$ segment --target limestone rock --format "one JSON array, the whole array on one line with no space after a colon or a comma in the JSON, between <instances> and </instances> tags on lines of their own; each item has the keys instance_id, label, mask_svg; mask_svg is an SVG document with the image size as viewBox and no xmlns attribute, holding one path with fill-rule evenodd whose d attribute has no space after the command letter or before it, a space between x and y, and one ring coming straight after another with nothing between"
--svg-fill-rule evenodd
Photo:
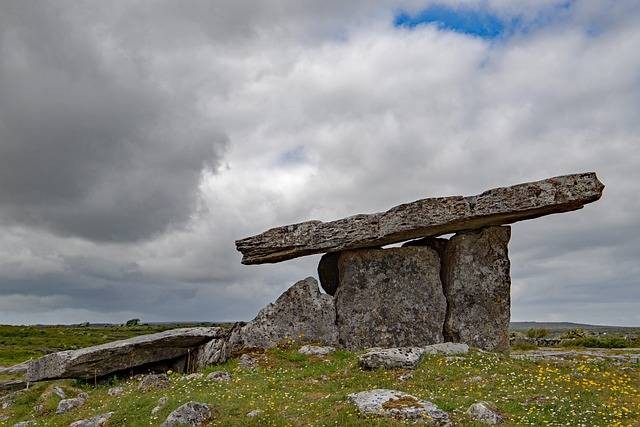
<instances>
[{"instance_id":1,"label":"limestone rock","mask_svg":"<svg viewBox=\"0 0 640 427\"><path fill-rule=\"evenodd\" d=\"M248 417L259 417L262 413L264 411L260 410L252 410L245 415Z\"/></svg>"},{"instance_id":2,"label":"limestone rock","mask_svg":"<svg viewBox=\"0 0 640 427\"><path fill-rule=\"evenodd\" d=\"M242 348L268 348L273 347L285 340L317 342L331 345L337 343L337 331L335 323L335 310L332 296L320 293L317 282L314 278L308 277L292 286L274 302L263 308L253 320L232 333L230 340L230 347L236 351Z\"/></svg>"},{"instance_id":3,"label":"limestone rock","mask_svg":"<svg viewBox=\"0 0 640 427\"><path fill-rule=\"evenodd\" d=\"M239 362L238 364L239 368L246 370L252 370L258 367L258 361L257 357L250 354L242 354L240 358L239 357Z\"/></svg>"},{"instance_id":4,"label":"limestone rock","mask_svg":"<svg viewBox=\"0 0 640 427\"><path fill-rule=\"evenodd\" d=\"M150 390L161 389L169 387L169 377L165 374L150 374L144 376L140 382L138 386L138 390L145 392Z\"/></svg>"},{"instance_id":5,"label":"limestone rock","mask_svg":"<svg viewBox=\"0 0 640 427\"><path fill-rule=\"evenodd\" d=\"M168 403L169 401L168 397L164 396L159 398L157 402L155 407L151 409L151 415L155 415L161 411Z\"/></svg>"},{"instance_id":6,"label":"limestone rock","mask_svg":"<svg viewBox=\"0 0 640 427\"><path fill-rule=\"evenodd\" d=\"M66 398L66 394L63 389L59 386L54 386L52 389L52 393L59 397L60 399L64 399Z\"/></svg>"},{"instance_id":7,"label":"limestone rock","mask_svg":"<svg viewBox=\"0 0 640 427\"><path fill-rule=\"evenodd\" d=\"M300 354L320 356L329 354L335 352L335 347L327 346L322 346L306 345L301 347L298 351Z\"/></svg>"},{"instance_id":8,"label":"limestone rock","mask_svg":"<svg viewBox=\"0 0 640 427\"><path fill-rule=\"evenodd\" d=\"M113 412L109 412L107 413L101 414L91 418L82 420L76 421L70 424L69 427L102 427L107 425L109 420L113 414Z\"/></svg>"},{"instance_id":9,"label":"limestone rock","mask_svg":"<svg viewBox=\"0 0 640 427\"><path fill-rule=\"evenodd\" d=\"M107 393L109 396L116 397L121 395L124 393L124 389L121 387L113 387L108 390Z\"/></svg>"},{"instance_id":10,"label":"limestone rock","mask_svg":"<svg viewBox=\"0 0 640 427\"><path fill-rule=\"evenodd\" d=\"M215 371L207 375L207 380L215 381L228 382L231 380L231 376L228 372L224 371Z\"/></svg>"},{"instance_id":11,"label":"limestone rock","mask_svg":"<svg viewBox=\"0 0 640 427\"><path fill-rule=\"evenodd\" d=\"M405 369L415 369L423 357L424 349L419 347L403 347L399 348L372 349L359 356L359 365L364 369L372 370L381 368L388 369L400 368Z\"/></svg>"},{"instance_id":12,"label":"limestone rock","mask_svg":"<svg viewBox=\"0 0 640 427\"><path fill-rule=\"evenodd\" d=\"M274 228L260 234L236 241L236 247L243 255L242 264L271 263L317 253L335 252L366 247L377 247L422 237L435 236L483 227L507 224L550 214L577 210L601 197L604 186L597 178L595 173L583 173L557 177L489 190L477 196L455 196L424 199L400 205L382 213L356 215L331 222L311 221Z\"/></svg>"},{"instance_id":13,"label":"limestone rock","mask_svg":"<svg viewBox=\"0 0 640 427\"><path fill-rule=\"evenodd\" d=\"M423 348L424 354L433 354L450 355L467 354L469 351L469 346L464 343L458 343L447 342L443 343L440 343L427 346Z\"/></svg>"},{"instance_id":14,"label":"limestone rock","mask_svg":"<svg viewBox=\"0 0 640 427\"><path fill-rule=\"evenodd\" d=\"M365 391L348 395L348 397L357 407L362 414L367 415L377 415L417 421L422 421L430 425L439 426L451 426L448 414L440 409L433 403L419 399L409 394L398 391L385 389L374 389L376 390Z\"/></svg>"},{"instance_id":15,"label":"limestone rock","mask_svg":"<svg viewBox=\"0 0 640 427\"><path fill-rule=\"evenodd\" d=\"M12 427L26 427L36 425L36 421L34 420L29 420L25 421L19 422L13 425Z\"/></svg>"},{"instance_id":16,"label":"limestone rock","mask_svg":"<svg viewBox=\"0 0 640 427\"><path fill-rule=\"evenodd\" d=\"M201 370L207 366L224 363L231 355L231 349L229 345L229 337L238 327L237 323L234 327L223 336L213 339L199 347L194 354L194 361L193 368L196 370Z\"/></svg>"},{"instance_id":17,"label":"limestone rock","mask_svg":"<svg viewBox=\"0 0 640 427\"><path fill-rule=\"evenodd\" d=\"M494 425L503 422L503 418L501 414L497 411L496 407L492 403L481 401L475 403L470 406L466 412L470 417L479 422L490 425Z\"/></svg>"},{"instance_id":18,"label":"limestone rock","mask_svg":"<svg viewBox=\"0 0 640 427\"><path fill-rule=\"evenodd\" d=\"M463 342L487 351L509 351L510 293L510 264L507 247L510 237L510 226L501 227L489 227L474 231L459 233L452 237L447 245L443 262L444 268L444 290L448 304L447 317L444 328L445 337L450 341Z\"/></svg>"},{"instance_id":19,"label":"limestone rock","mask_svg":"<svg viewBox=\"0 0 640 427\"><path fill-rule=\"evenodd\" d=\"M200 426L211 419L213 415L211 410L207 404L191 401L179 407L171 413L161 425L161 427L171 427L184 425L193 426Z\"/></svg>"},{"instance_id":20,"label":"limestone rock","mask_svg":"<svg viewBox=\"0 0 640 427\"><path fill-rule=\"evenodd\" d=\"M64 399L59 401L56 410L56 414L62 414L68 412L81 406L85 404L87 397L86 393L80 393L77 398Z\"/></svg>"},{"instance_id":21,"label":"limestone rock","mask_svg":"<svg viewBox=\"0 0 640 427\"><path fill-rule=\"evenodd\" d=\"M360 349L374 347L390 347L421 346L442 342L446 303L440 278L440 260L435 250L425 247L404 247L406 248L369 249L345 251L340 254L339 263L340 284L335 295L336 317L340 343L348 349Z\"/></svg>"},{"instance_id":22,"label":"limestone rock","mask_svg":"<svg viewBox=\"0 0 640 427\"><path fill-rule=\"evenodd\" d=\"M194 348L213 339L226 336L225 329L214 327L199 327L176 329L154 334L144 335L127 339L81 349L58 352L46 355L29 363L26 376L28 381L32 382L52 379L71 378L78 378L91 379L112 373L162 361L171 361L187 355Z\"/></svg>"}]
</instances>

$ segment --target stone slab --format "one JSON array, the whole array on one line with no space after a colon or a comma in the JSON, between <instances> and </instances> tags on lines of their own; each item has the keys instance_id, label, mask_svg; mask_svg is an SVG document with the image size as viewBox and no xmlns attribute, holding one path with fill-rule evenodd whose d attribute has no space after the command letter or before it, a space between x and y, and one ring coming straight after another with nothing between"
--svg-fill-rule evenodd
<instances>
[{"instance_id":1,"label":"stone slab","mask_svg":"<svg viewBox=\"0 0 640 427\"><path fill-rule=\"evenodd\" d=\"M243 255L242 264L257 264L278 262L311 254L333 252L360 248L377 247L423 237L440 235L485 227L512 223L551 214L577 210L601 197L604 186L597 178L594 172L554 177L539 181L492 189L475 196L454 196L422 199L411 203L402 204L382 213L362 214L330 222L310 221L274 228L257 235L237 240L236 247Z\"/></svg>"}]
</instances>

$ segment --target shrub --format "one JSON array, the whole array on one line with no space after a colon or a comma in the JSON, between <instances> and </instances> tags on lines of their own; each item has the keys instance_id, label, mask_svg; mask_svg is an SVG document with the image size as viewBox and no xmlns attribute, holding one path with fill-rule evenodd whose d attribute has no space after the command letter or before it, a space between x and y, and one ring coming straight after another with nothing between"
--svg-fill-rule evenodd
<instances>
[{"instance_id":1,"label":"shrub","mask_svg":"<svg viewBox=\"0 0 640 427\"><path fill-rule=\"evenodd\" d=\"M543 328L532 328L527 331L527 337L530 338L542 338L547 337L549 333L547 329Z\"/></svg>"},{"instance_id":2,"label":"shrub","mask_svg":"<svg viewBox=\"0 0 640 427\"><path fill-rule=\"evenodd\" d=\"M597 348L624 348L629 346L630 342L626 339L622 337L583 337L585 338L580 338L569 340L565 344L578 347Z\"/></svg>"}]
</instances>

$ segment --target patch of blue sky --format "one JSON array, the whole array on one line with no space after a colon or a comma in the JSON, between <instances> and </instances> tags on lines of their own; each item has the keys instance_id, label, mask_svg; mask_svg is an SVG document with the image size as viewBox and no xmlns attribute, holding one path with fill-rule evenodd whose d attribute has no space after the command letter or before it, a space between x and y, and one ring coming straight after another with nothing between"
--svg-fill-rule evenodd
<instances>
[{"instance_id":1,"label":"patch of blue sky","mask_svg":"<svg viewBox=\"0 0 640 427\"><path fill-rule=\"evenodd\" d=\"M537 14L526 18L520 15L515 15L507 17L498 15L489 9L483 7L461 6L456 7L440 4L434 4L414 14L410 14L404 11L399 11L394 18L394 27L411 29L423 25L436 25L440 30L451 31L485 39L493 39L509 35L515 32L526 33L561 19L569 13L574 0L567 0L548 7L543 7Z\"/></svg>"}]
</instances>

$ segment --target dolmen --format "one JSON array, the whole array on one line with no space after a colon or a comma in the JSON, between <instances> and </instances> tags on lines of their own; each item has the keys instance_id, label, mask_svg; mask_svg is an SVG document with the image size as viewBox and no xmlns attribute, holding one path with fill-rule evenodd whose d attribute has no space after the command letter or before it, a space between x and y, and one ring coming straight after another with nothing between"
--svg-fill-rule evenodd
<instances>
[{"instance_id":1,"label":"dolmen","mask_svg":"<svg viewBox=\"0 0 640 427\"><path fill-rule=\"evenodd\" d=\"M316 335L312 333L304 338L353 350L374 347L419 347L444 342L459 342L488 351L504 352L509 350L510 292L510 263L508 252L511 230L508 224L551 214L577 210L601 197L605 185L591 172L554 177L539 181L492 189L478 195L428 198L397 206L383 213L361 214L330 222L310 221L274 228L257 235L236 241L236 247L243 255L242 264L274 263L312 254L324 253L317 268L320 283L325 292L320 303L306 302L298 307L296 319L276 320L271 306L271 323L289 323L291 338L296 338L295 328L323 332ZM312 307L324 306L320 317L308 309ZM327 314L328 296L333 297L332 314ZM272 341L286 335L281 328L278 337L268 337ZM384 247L404 242L400 247ZM235 335L236 345L243 339ZM450 239L439 237L454 233ZM255 328L250 322L244 329ZM308 289L312 278L305 281ZM313 324L314 318L323 325Z\"/></svg>"},{"instance_id":2,"label":"dolmen","mask_svg":"<svg viewBox=\"0 0 640 427\"><path fill-rule=\"evenodd\" d=\"M146 335L77 350L56 352L4 370L25 375L24 383L65 378L98 379L142 373L167 371L192 372L254 349L265 349L290 341L359 350L368 349L371 361L379 359L386 349L400 356L414 355L416 361L443 342L461 343L488 351L504 352L509 350L510 290L510 263L508 253L511 230L508 224L549 214L573 211L599 199L604 187L593 173L581 173L489 190L477 196L460 196L424 199L398 206L383 213L355 216L330 222L310 221L276 228L235 242L245 264L273 263L312 254L324 253L317 268L323 294L315 278L309 277L294 284L275 301L262 309L251 322L239 322L228 328L210 327L184 328ZM383 247L404 242L400 247ZM448 240L440 236L454 233Z\"/></svg>"}]
</instances>

